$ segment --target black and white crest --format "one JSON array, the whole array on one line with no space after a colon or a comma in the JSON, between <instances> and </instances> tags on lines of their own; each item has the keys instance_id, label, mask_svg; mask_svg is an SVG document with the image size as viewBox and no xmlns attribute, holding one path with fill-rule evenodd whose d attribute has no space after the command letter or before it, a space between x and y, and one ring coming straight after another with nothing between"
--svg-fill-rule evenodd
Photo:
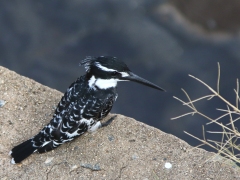
<instances>
[{"instance_id":1,"label":"black and white crest","mask_svg":"<svg viewBox=\"0 0 240 180\"><path fill-rule=\"evenodd\" d=\"M80 64L80 65L84 65L86 72L88 72L92 69L90 68L98 68L100 70L108 72L112 72L117 71L122 72L126 72L130 71L126 64L123 62L117 59L116 57L106 56L95 57L91 56L87 56L86 59L82 60Z\"/></svg>"}]
</instances>

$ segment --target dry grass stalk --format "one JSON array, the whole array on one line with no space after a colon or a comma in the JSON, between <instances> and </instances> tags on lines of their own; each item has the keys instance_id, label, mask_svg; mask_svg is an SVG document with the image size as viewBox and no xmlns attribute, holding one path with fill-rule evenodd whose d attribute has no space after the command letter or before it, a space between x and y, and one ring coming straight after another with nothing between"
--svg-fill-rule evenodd
<instances>
[{"instance_id":1,"label":"dry grass stalk","mask_svg":"<svg viewBox=\"0 0 240 180\"><path fill-rule=\"evenodd\" d=\"M235 154L235 152L240 152L240 146L237 141L240 137L238 130L235 125L236 121L240 120L240 112L238 104L240 99L239 96L239 82L237 78L237 86L234 90L236 96L236 100L235 105L232 104L220 95L220 65L218 62L218 69L217 90L215 90L207 84L201 80L191 75L188 75L198 81L210 90L211 94L192 100L189 96L187 92L183 89L182 90L185 94L188 100L187 102L184 101L174 96L174 98L181 102L184 105L190 108L192 111L173 118L171 119L173 120L189 115L199 114L201 116L205 118L210 121L206 125L214 123L222 128L222 132L211 131L207 131L208 133L212 133L221 135L221 140L220 142L205 138L205 131L203 125L203 140L185 131L185 133L194 138L198 140L203 143L200 145L207 145L216 150L217 150L218 154L222 156L230 159L240 164L240 154ZM214 97L217 97L223 101L226 105L227 109L216 109L221 112L225 113L219 117L214 119L208 116L203 113L198 111L194 104L195 103L205 99L210 100ZM228 115L230 123L225 124L219 121ZM233 120L233 114L239 116Z\"/></svg>"}]
</instances>

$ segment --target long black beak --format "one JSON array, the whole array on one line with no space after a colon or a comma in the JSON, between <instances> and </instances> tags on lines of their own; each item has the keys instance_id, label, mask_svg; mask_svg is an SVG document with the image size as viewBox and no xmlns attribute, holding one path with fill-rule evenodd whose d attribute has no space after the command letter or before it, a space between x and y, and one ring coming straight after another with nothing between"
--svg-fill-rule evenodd
<instances>
[{"instance_id":1,"label":"long black beak","mask_svg":"<svg viewBox=\"0 0 240 180\"><path fill-rule=\"evenodd\" d=\"M149 81L142 78L131 72L128 72L129 76L125 76L120 78L123 80L127 80L136 82L150 87L156 89L163 91L165 91L164 89L158 86L153 83L149 82Z\"/></svg>"}]
</instances>

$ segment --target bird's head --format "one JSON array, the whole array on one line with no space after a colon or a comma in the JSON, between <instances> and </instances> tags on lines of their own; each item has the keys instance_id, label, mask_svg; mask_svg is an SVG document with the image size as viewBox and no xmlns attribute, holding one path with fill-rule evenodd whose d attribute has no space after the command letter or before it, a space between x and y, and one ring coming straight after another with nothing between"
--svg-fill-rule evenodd
<instances>
[{"instance_id":1,"label":"bird's head","mask_svg":"<svg viewBox=\"0 0 240 180\"><path fill-rule=\"evenodd\" d=\"M88 83L89 81L89 86L93 88L96 86L101 89L105 89L112 88L116 87L118 81L132 81L154 88L162 91L166 91L165 90L154 84L138 76L132 72L130 70L125 63L119 60L115 57L106 56L94 57L88 56L87 58L81 61L80 65L84 65L85 69L86 69L87 77L89 78Z\"/></svg>"}]
</instances>

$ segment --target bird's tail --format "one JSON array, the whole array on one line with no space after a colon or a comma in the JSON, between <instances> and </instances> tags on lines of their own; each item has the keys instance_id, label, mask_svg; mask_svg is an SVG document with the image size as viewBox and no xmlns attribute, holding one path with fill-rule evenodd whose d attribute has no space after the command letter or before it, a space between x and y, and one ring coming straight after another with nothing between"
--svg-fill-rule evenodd
<instances>
[{"instance_id":1,"label":"bird's tail","mask_svg":"<svg viewBox=\"0 0 240 180\"><path fill-rule=\"evenodd\" d=\"M32 154L37 148L38 147L34 147L33 144L32 139L30 139L16 146L10 151L9 155L13 156L12 157L11 163L14 164L19 163L26 158Z\"/></svg>"}]
</instances>

